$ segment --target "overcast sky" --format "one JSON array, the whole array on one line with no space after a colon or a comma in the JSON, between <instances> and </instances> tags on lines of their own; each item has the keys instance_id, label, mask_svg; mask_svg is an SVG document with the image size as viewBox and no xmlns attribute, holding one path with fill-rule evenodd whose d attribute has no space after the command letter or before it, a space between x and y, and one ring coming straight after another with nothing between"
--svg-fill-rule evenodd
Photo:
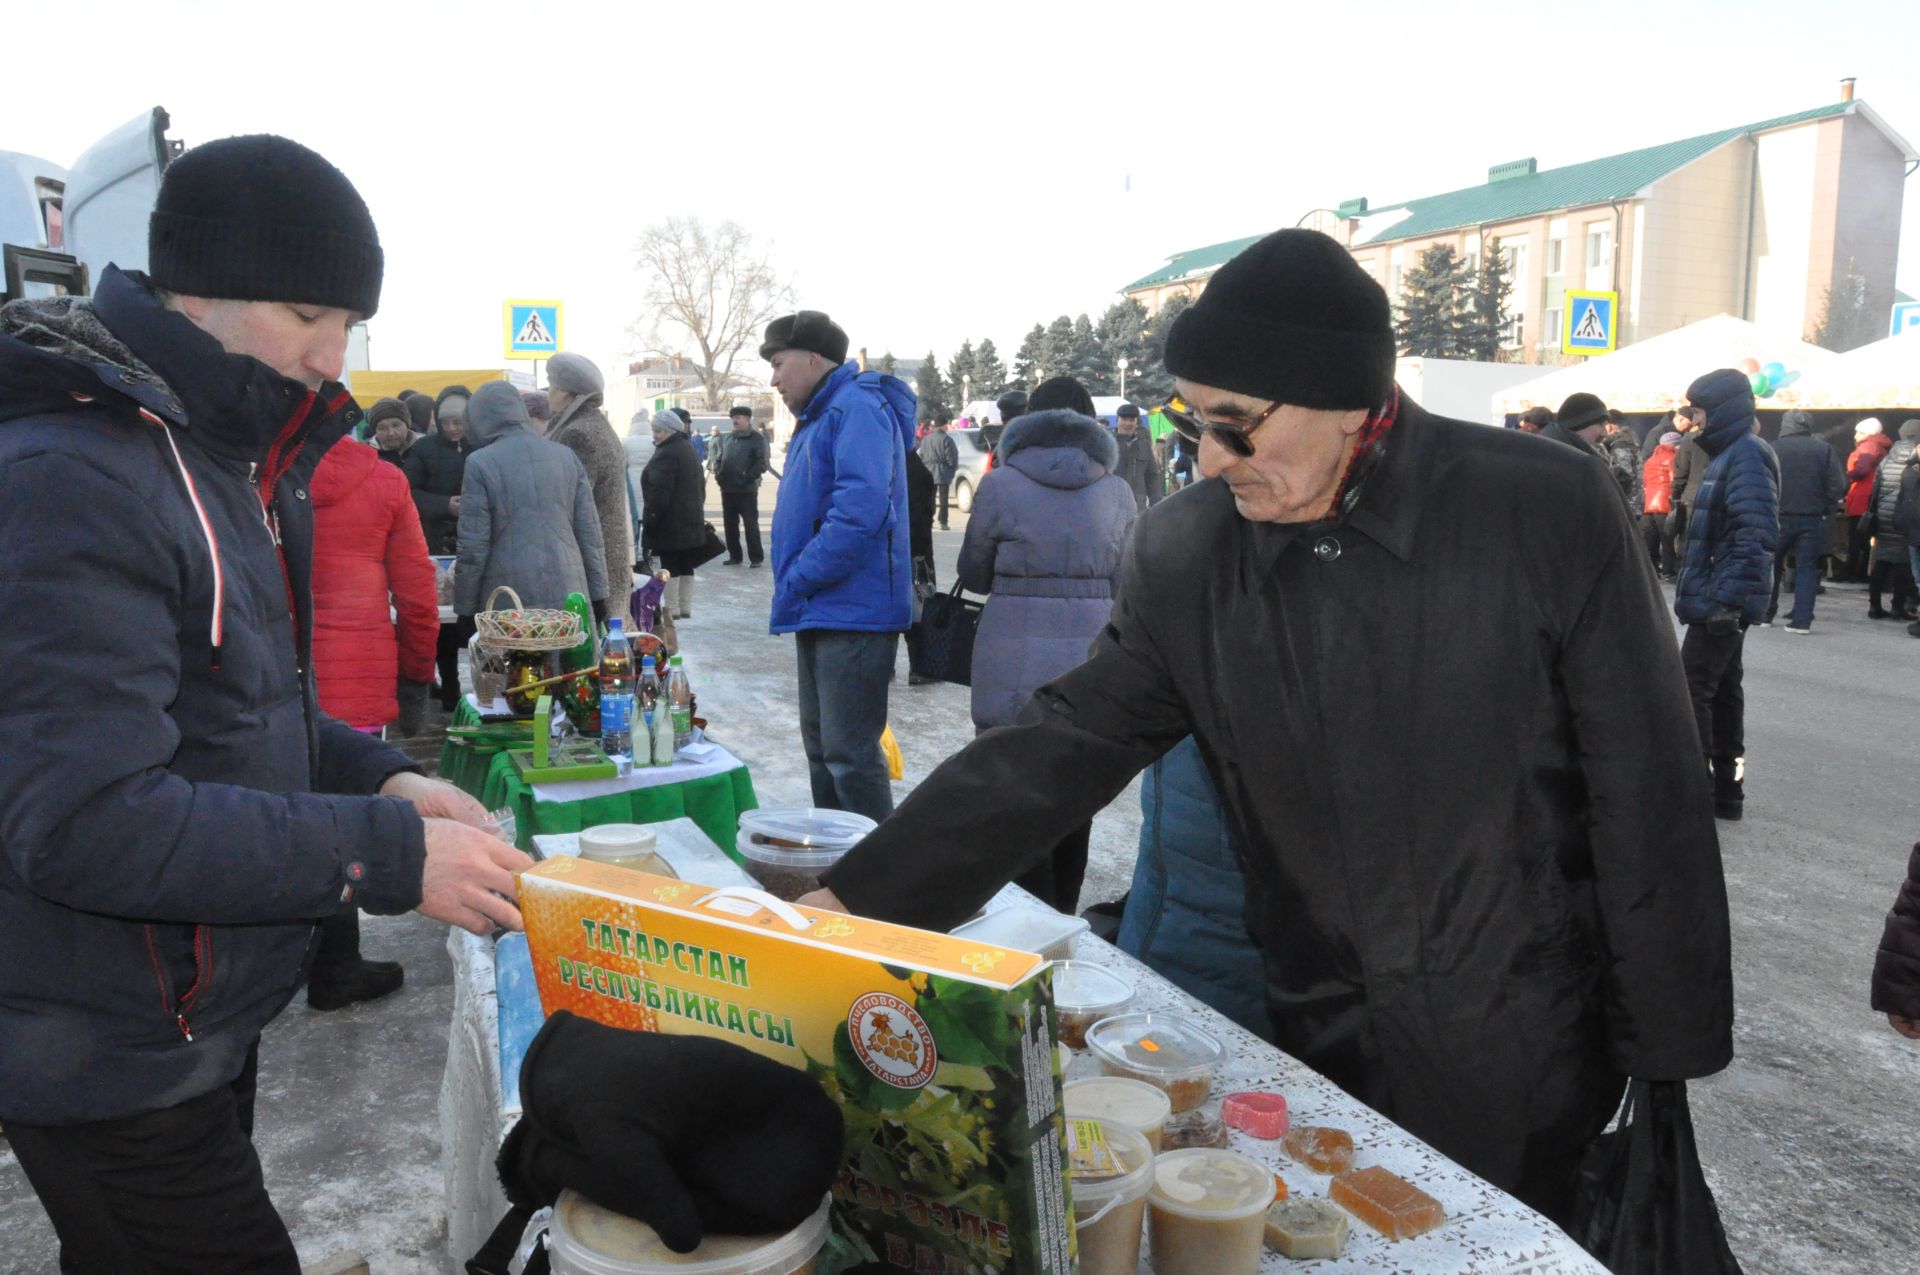
<instances>
[{"instance_id":1,"label":"overcast sky","mask_svg":"<svg viewBox=\"0 0 1920 1275\"><path fill-rule=\"evenodd\" d=\"M1480 183L1491 164L1534 155L1544 169L1836 102L1843 74L1894 130L1920 145L1920 1L1537 3L1140 4L962 3L414 4L71 3L29 23L73 72L14 76L0 145L70 164L93 139L157 104L189 145L239 132L276 131L314 147L344 169L370 203L388 259L383 305L370 330L377 369L499 366L504 297L565 299L568 346L622 370L642 298L631 249L641 227L669 213L735 219L771 243L805 306L827 310L873 353L949 355L963 337L992 336L1008 358L1029 326L1063 312L1100 314L1121 287L1181 249L1294 224L1305 211L1363 195L1379 205ZM1920 296L1920 183L1908 182L1899 285Z\"/></svg>"}]
</instances>

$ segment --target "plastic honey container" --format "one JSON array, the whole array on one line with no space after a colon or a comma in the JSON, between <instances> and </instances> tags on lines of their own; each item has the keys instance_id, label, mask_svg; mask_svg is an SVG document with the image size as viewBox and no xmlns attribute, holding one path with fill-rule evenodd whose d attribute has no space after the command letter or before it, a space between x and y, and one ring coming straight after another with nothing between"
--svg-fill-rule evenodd
<instances>
[{"instance_id":1,"label":"plastic honey container","mask_svg":"<svg viewBox=\"0 0 1920 1275\"><path fill-rule=\"evenodd\" d=\"M653 829L643 825L630 823L611 823L585 829L579 835L580 856L586 859L671 877L679 875L657 853L657 835Z\"/></svg>"},{"instance_id":2,"label":"plastic honey container","mask_svg":"<svg viewBox=\"0 0 1920 1275\"><path fill-rule=\"evenodd\" d=\"M819 1254L828 1237L830 1196L804 1223L782 1235L754 1237L710 1236L692 1253L678 1254L667 1248L650 1226L598 1206L570 1189L558 1196L549 1237L549 1258L554 1275L816 1275Z\"/></svg>"},{"instance_id":3,"label":"plastic honey container","mask_svg":"<svg viewBox=\"0 0 1920 1275\"><path fill-rule=\"evenodd\" d=\"M1166 1152L1154 1161L1153 1183L1147 1199L1152 1270L1158 1275L1250 1275L1258 1269L1264 1248L1266 1211L1276 1195L1275 1178L1266 1166L1237 1152L1205 1148Z\"/></svg>"},{"instance_id":4,"label":"plastic honey container","mask_svg":"<svg viewBox=\"0 0 1920 1275\"><path fill-rule=\"evenodd\" d=\"M1058 960L1053 963L1053 990L1060 1041L1076 1049L1085 1047L1087 1031L1102 1019L1122 1014L1132 1002L1134 989L1126 980L1097 965L1082 961Z\"/></svg>"},{"instance_id":5,"label":"plastic honey container","mask_svg":"<svg viewBox=\"0 0 1920 1275\"><path fill-rule=\"evenodd\" d=\"M1166 1091L1175 1113L1191 1110L1205 1102L1211 1090L1213 1078L1226 1053L1219 1041L1183 1016L1157 1012L1125 1014L1100 1020L1087 1034L1087 1045L1099 1061L1103 1074L1142 1081Z\"/></svg>"},{"instance_id":6,"label":"plastic honey container","mask_svg":"<svg viewBox=\"0 0 1920 1275\"><path fill-rule=\"evenodd\" d=\"M1154 1154L1143 1134L1117 1121L1068 1119L1073 1203L1080 1262L1079 1275L1134 1275L1138 1268L1147 1195L1153 1183ZM1083 1168L1081 1135L1090 1127L1097 1129L1109 1163L1100 1169Z\"/></svg>"},{"instance_id":7,"label":"plastic honey container","mask_svg":"<svg viewBox=\"0 0 1920 1275\"><path fill-rule=\"evenodd\" d=\"M766 891L789 903L820 888L820 876L878 825L871 819L855 813L805 807L780 807L742 812L735 846L743 867Z\"/></svg>"},{"instance_id":8,"label":"plastic honey container","mask_svg":"<svg viewBox=\"0 0 1920 1275\"><path fill-rule=\"evenodd\" d=\"M1156 1155L1161 1151L1163 1130L1172 1113L1171 1101L1164 1090L1143 1082L1116 1077L1102 1076L1068 1082L1063 1088L1063 1105L1066 1118L1088 1118L1119 1122L1142 1133Z\"/></svg>"}]
</instances>

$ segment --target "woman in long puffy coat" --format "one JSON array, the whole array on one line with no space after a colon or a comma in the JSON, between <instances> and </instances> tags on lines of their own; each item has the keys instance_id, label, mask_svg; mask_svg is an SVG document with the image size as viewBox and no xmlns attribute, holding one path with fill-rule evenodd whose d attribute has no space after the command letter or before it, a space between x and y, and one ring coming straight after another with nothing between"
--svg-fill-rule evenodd
<instances>
[{"instance_id":1,"label":"woman in long puffy coat","mask_svg":"<svg viewBox=\"0 0 1920 1275\"><path fill-rule=\"evenodd\" d=\"M978 627L972 664L972 717L979 731L1011 723L1037 688L1083 662L1094 639L1107 622L1124 552L1136 515L1136 503L1126 482L1112 472L1119 455L1114 437L1087 414L1062 409L1031 412L1010 424L999 442L999 464L981 480L958 563L958 576L965 589L990 595ZM1049 861L1018 882L1062 911L1074 911L1086 864L1088 830L1084 827L1058 845Z\"/></svg>"},{"instance_id":2,"label":"woman in long puffy coat","mask_svg":"<svg viewBox=\"0 0 1920 1275\"><path fill-rule=\"evenodd\" d=\"M685 422L670 409L656 412L651 426L655 450L641 477L643 552L652 557L669 573L665 600L677 618L690 618L698 551L705 542L706 474L701 460L692 446Z\"/></svg>"},{"instance_id":3,"label":"woman in long puffy coat","mask_svg":"<svg viewBox=\"0 0 1920 1275\"><path fill-rule=\"evenodd\" d=\"M342 439L323 456L310 483L315 525L312 563L313 667L319 704L326 713L364 732L375 733L398 720L402 734L418 734L434 673L436 641L440 630L435 575L409 482L400 468L383 461L374 447ZM358 909L349 905L324 920L308 985L308 1005L323 1012L389 994L402 986L404 975L398 963L365 960L360 955Z\"/></svg>"},{"instance_id":4,"label":"woman in long puffy coat","mask_svg":"<svg viewBox=\"0 0 1920 1275\"><path fill-rule=\"evenodd\" d=\"M328 714L360 730L374 731L400 721L402 734L416 733L432 679L439 626L435 574L408 482L398 468L382 463L374 448L342 442L330 449L317 468L311 486L315 524L313 559L313 663L320 705Z\"/></svg>"}]
</instances>

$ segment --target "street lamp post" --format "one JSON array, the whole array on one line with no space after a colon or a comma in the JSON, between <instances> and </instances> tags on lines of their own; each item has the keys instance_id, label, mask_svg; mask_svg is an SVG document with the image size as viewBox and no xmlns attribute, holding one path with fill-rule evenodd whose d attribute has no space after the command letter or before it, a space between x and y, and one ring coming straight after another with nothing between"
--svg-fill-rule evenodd
<instances>
[{"instance_id":1,"label":"street lamp post","mask_svg":"<svg viewBox=\"0 0 1920 1275\"><path fill-rule=\"evenodd\" d=\"M965 412L970 401L970 374L963 373L962 382L962 400L959 409L961 413Z\"/></svg>"},{"instance_id":2,"label":"street lamp post","mask_svg":"<svg viewBox=\"0 0 1920 1275\"><path fill-rule=\"evenodd\" d=\"M1119 389L1120 397L1124 400L1126 396L1126 375L1130 365L1128 358L1123 355L1117 359L1117 366L1119 373Z\"/></svg>"}]
</instances>

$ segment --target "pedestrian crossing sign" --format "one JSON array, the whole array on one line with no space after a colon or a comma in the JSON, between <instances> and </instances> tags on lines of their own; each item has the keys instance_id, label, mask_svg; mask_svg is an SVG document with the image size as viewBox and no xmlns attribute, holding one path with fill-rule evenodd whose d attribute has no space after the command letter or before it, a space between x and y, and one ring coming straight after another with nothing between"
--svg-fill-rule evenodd
<instances>
[{"instance_id":1,"label":"pedestrian crossing sign","mask_svg":"<svg viewBox=\"0 0 1920 1275\"><path fill-rule=\"evenodd\" d=\"M1562 309L1563 325L1561 351L1566 354L1585 355L1604 354L1615 350L1617 341L1618 292L1570 291L1565 292Z\"/></svg>"},{"instance_id":2,"label":"pedestrian crossing sign","mask_svg":"<svg viewBox=\"0 0 1920 1275\"><path fill-rule=\"evenodd\" d=\"M561 350L564 307L561 301L516 299L505 302L506 359L535 360L549 358Z\"/></svg>"}]
</instances>

